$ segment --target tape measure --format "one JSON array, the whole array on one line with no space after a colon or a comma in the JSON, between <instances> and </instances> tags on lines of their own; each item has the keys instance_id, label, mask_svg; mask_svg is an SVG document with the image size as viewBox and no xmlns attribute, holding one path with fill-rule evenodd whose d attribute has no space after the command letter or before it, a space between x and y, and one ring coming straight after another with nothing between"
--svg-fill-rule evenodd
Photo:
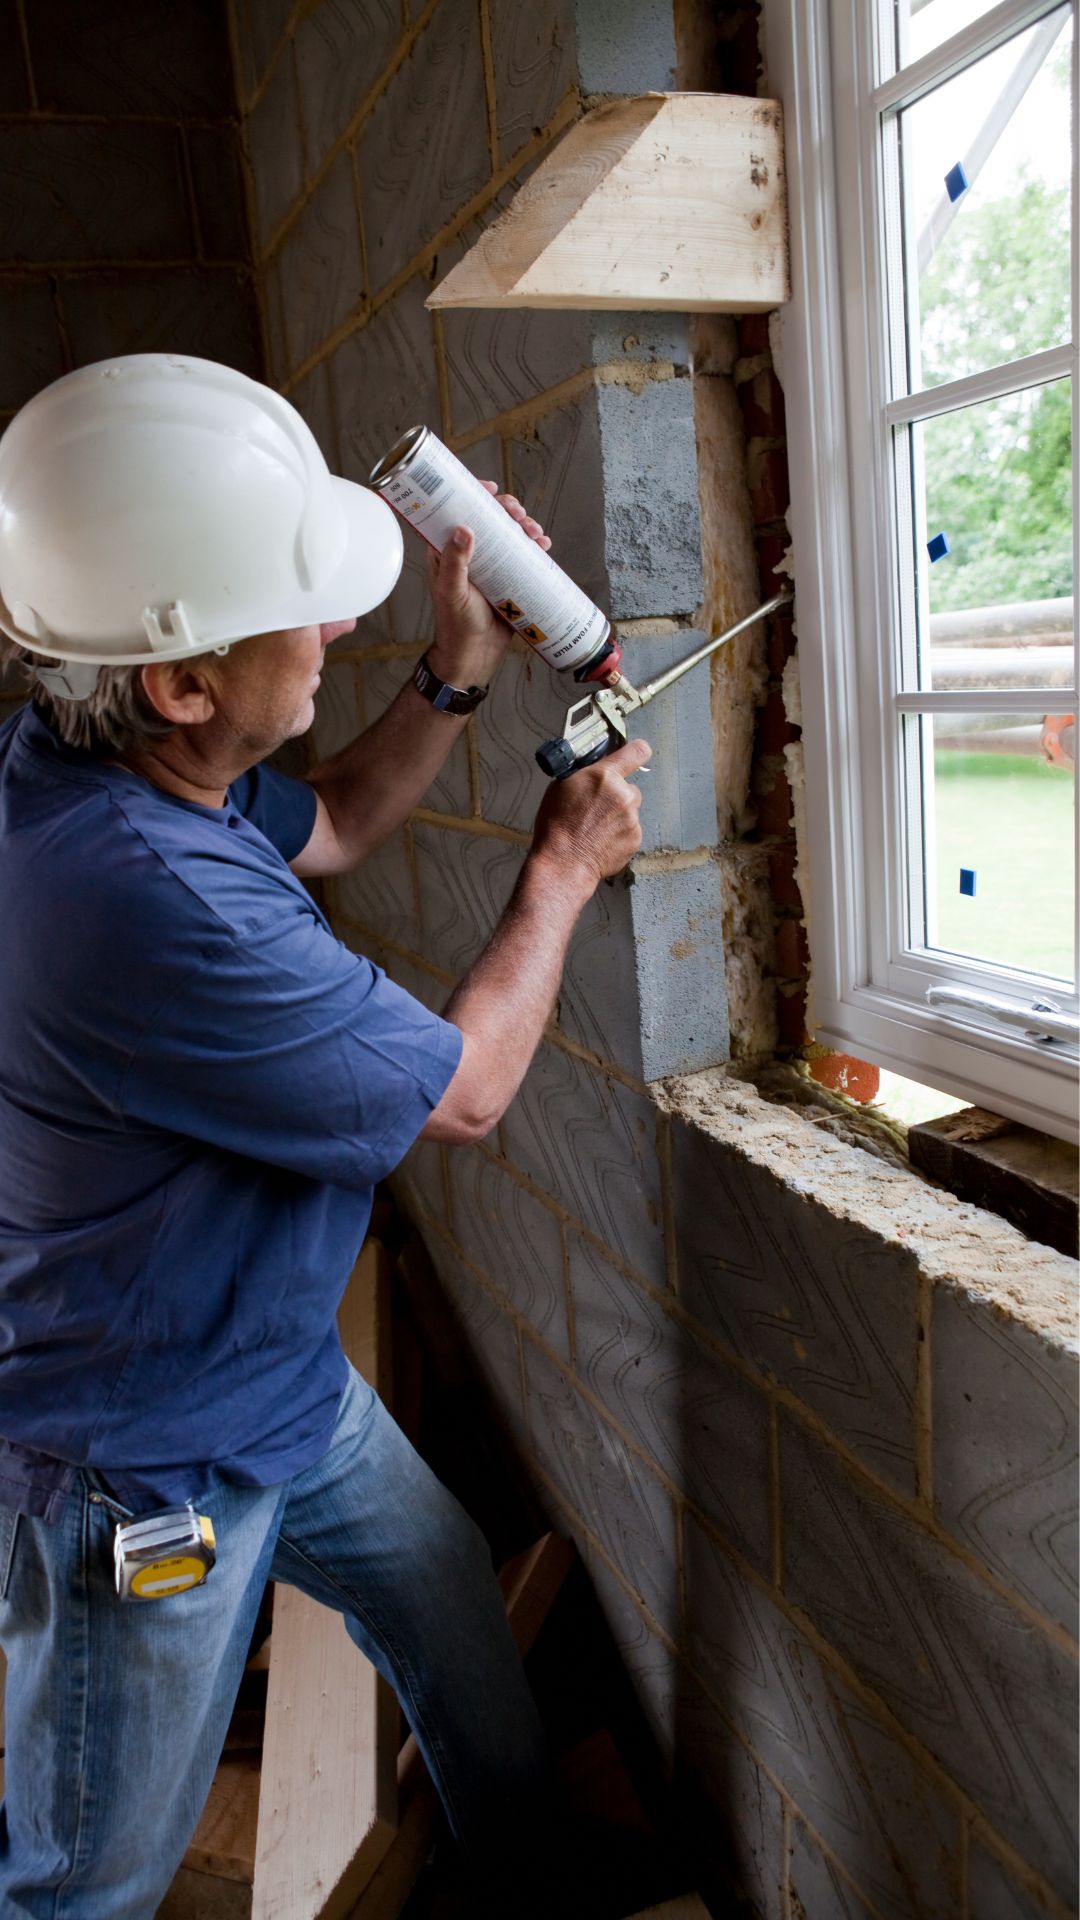
<instances>
[{"instance_id":1,"label":"tape measure","mask_svg":"<svg viewBox=\"0 0 1080 1920\"><path fill-rule=\"evenodd\" d=\"M121 1601L149 1601L185 1591L203 1583L216 1562L216 1542L212 1521L189 1506L117 1525L114 1544L116 1590Z\"/></svg>"}]
</instances>

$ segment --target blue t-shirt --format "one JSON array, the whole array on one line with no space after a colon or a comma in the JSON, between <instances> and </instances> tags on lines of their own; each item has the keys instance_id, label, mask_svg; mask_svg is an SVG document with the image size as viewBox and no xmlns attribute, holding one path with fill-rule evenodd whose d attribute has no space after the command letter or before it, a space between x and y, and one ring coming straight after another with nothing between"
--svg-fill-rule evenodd
<instances>
[{"instance_id":1,"label":"blue t-shirt","mask_svg":"<svg viewBox=\"0 0 1080 1920\"><path fill-rule=\"evenodd\" d=\"M309 840L316 807L311 788L261 767L234 784L222 810L170 797L133 773L65 748L31 707L0 728L0 894L4 927L0 1006L0 1502L55 1519L77 1466L97 1468L121 1502L138 1511L198 1498L218 1475L247 1486L278 1483L316 1460L328 1445L347 1372L333 1317L369 1220L372 1185L398 1164L448 1085L460 1058L461 1034L343 946L287 864Z\"/></svg>"}]
</instances>

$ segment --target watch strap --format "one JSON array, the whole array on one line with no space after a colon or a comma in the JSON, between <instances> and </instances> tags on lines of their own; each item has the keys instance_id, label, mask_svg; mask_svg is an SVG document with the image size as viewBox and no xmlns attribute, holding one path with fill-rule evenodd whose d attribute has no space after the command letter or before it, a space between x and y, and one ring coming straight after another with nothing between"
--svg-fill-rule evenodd
<instances>
[{"instance_id":1,"label":"watch strap","mask_svg":"<svg viewBox=\"0 0 1080 1920\"><path fill-rule=\"evenodd\" d=\"M486 697L489 688L474 686L464 689L456 687L440 679L431 668L426 653L417 663L412 679L412 684L437 710L456 715L467 715L473 712Z\"/></svg>"}]
</instances>

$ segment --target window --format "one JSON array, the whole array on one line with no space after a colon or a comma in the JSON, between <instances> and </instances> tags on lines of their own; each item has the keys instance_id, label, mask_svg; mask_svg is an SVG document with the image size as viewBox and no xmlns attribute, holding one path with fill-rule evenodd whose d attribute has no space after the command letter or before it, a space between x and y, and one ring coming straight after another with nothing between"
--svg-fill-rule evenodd
<instances>
[{"instance_id":1,"label":"window","mask_svg":"<svg viewBox=\"0 0 1080 1920\"><path fill-rule=\"evenodd\" d=\"M804 726L815 1031L828 1043L1050 1131L1077 1137L1077 853L1075 781L1078 375L1077 0L765 0L769 91L784 100L794 293L782 329Z\"/></svg>"}]
</instances>

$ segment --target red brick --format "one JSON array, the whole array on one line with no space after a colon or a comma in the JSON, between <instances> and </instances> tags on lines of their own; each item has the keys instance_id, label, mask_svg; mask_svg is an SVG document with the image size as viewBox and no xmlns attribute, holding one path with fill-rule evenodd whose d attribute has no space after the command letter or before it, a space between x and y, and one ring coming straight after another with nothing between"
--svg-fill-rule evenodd
<instances>
[{"instance_id":1,"label":"red brick","mask_svg":"<svg viewBox=\"0 0 1080 1920\"><path fill-rule=\"evenodd\" d=\"M806 979L809 971L809 952L806 930L801 921L794 919L782 919L776 927L775 940L775 968L778 979L787 982Z\"/></svg>"},{"instance_id":2,"label":"red brick","mask_svg":"<svg viewBox=\"0 0 1080 1920\"><path fill-rule=\"evenodd\" d=\"M774 903L777 908L800 915L804 905L795 875L797 852L793 837L788 842L771 849L768 856L769 888Z\"/></svg>"},{"instance_id":3,"label":"red brick","mask_svg":"<svg viewBox=\"0 0 1080 1920\"><path fill-rule=\"evenodd\" d=\"M790 500L786 449L771 448L748 453L748 469L751 493L751 516L754 523L760 525L783 518Z\"/></svg>"},{"instance_id":4,"label":"red brick","mask_svg":"<svg viewBox=\"0 0 1080 1920\"><path fill-rule=\"evenodd\" d=\"M770 597L779 591L783 585L790 583L786 574L776 572L776 568L785 559L790 544L785 530L780 533L754 530L754 542L758 559L760 582L764 597Z\"/></svg>"},{"instance_id":5,"label":"red brick","mask_svg":"<svg viewBox=\"0 0 1080 1920\"><path fill-rule=\"evenodd\" d=\"M768 314L743 315L738 322L738 336L740 357L747 358L769 351Z\"/></svg>"},{"instance_id":6,"label":"red brick","mask_svg":"<svg viewBox=\"0 0 1080 1920\"><path fill-rule=\"evenodd\" d=\"M792 612L790 608L780 610L769 617L766 630L766 660L770 675L777 679L781 679L787 660L797 651L797 641L794 633Z\"/></svg>"},{"instance_id":7,"label":"red brick","mask_svg":"<svg viewBox=\"0 0 1080 1920\"><path fill-rule=\"evenodd\" d=\"M764 368L738 388L746 436L783 437L786 429L783 391L772 368Z\"/></svg>"},{"instance_id":8,"label":"red brick","mask_svg":"<svg viewBox=\"0 0 1080 1920\"><path fill-rule=\"evenodd\" d=\"M797 730L790 724L785 711L782 693L778 685L773 685L767 695L765 702L758 711L755 738L755 752L761 754L781 754L785 746L797 739Z\"/></svg>"},{"instance_id":9,"label":"red brick","mask_svg":"<svg viewBox=\"0 0 1080 1920\"><path fill-rule=\"evenodd\" d=\"M769 789L755 796L757 811L757 832L760 837L774 836L785 837L791 824L793 808L791 789L784 773L777 773Z\"/></svg>"},{"instance_id":10,"label":"red brick","mask_svg":"<svg viewBox=\"0 0 1080 1920\"><path fill-rule=\"evenodd\" d=\"M810 1061L810 1076L824 1087L840 1092L861 1103L868 1103L876 1098L880 1085L880 1068L842 1053L831 1052Z\"/></svg>"},{"instance_id":11,"label":"red brick","mask_svg":"<svg viewBox=\"0 0 1080 1920\"><path fill-rule=\"evenodd\" d=\"M799 985L795 987L778 986L776 998L779 1046L788 1051L799 1051L807 1044L809 1037L806 1027L806 986Z\"/></svg>"}]
</instances>

